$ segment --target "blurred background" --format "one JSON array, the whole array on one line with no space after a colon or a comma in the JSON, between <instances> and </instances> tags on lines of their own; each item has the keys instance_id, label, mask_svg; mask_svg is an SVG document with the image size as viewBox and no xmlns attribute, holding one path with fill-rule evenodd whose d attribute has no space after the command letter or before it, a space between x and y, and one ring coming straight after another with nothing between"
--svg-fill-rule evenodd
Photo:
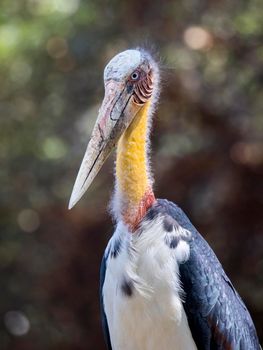
<instances>
[{"instance_id":1,"label":"blurred background","mask_svg":"<svg viewBox=\"0 0 263 350\"><path fill-rule=\"evenodd\" d=\"M104 349L99 315L98 286L99 265L106 244L112 233L112 226L107 207L113 187L113 156L105 165L83 200L71 211L67 210L68 199L103 96L102 74L106 62L119 51L139 45L153 46L160 58L162 69L162 92L159 108L155 116L152 134L152 161L155 177L155 190L158 197L171 199L179 204L211 245L249 308L262 341L263 333L263 240L262 236L263 222L263 106L262 83L263 75L262 18L263 4L261 0L240 1L214 0L155 1L145 0L124 1L54 0L1 0L0 5L0 177L1 184L0 225L0 348L4 350L69 350Z\"/></svg>"}]
</instances>

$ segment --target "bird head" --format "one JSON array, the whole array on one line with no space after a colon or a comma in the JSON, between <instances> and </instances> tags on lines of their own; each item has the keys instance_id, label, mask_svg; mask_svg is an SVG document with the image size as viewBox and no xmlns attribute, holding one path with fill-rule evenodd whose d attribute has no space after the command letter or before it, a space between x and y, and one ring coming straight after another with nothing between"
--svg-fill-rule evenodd
<instances>
[{"instance_id":1,"label":"bird head","mask_svg":"<svg viewBox=\"0 0 263 350\"><path fill-rule=\"evenodd\" d=\"M158 67L150 55L146 51L135 49L122 52L112 58L105 68L104 73L104 77L105 95L99 111L97 119L74 185L69 204L69 210L77 203L86 191L92 182L105 161L117 143L121 136L141 109L145 106L146 102L153 98L156 98L156 92L154 88L158 79Z\"/></svg>"}]
</instances>

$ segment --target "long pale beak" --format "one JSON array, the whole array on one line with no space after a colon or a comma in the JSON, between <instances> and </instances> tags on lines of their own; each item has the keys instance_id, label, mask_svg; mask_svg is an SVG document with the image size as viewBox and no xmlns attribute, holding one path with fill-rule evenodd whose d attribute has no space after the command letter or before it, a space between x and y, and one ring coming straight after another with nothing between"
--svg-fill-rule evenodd
<instances>
[{"instance_id":1,"label":"long pale beak","mask_svg":"<svg viewBox=\"0 0 263 350\"><path fill-rule=\"evenodd\" d=\"M130 101L132 96L132 91L128 91L127 86L122 83L114 81L108 81L105 87L105 96L95 125L81 165L73 188L68 208L71 209L80 199L86 191L92 182L122 134L140 108Z\"/></svg>"}]
</instances>

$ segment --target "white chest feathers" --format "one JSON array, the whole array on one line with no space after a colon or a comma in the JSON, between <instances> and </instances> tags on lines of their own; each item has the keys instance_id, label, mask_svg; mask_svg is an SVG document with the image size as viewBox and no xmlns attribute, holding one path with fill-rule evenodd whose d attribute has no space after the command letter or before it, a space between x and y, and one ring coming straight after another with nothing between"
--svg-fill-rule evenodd
<instances>
[{"instance_id":1,"label":"white chest feathers","mask_svg":"<svg viewBox=\"0 0 263 350\"><path fill-rule=\"evenodd\" d=\"M164 228L163 216L157 218L144 224L141 231L131 235L123 225L119 224L107 248L109 253L107 263L105 279L102 292L105 312L107 318L112 348L114 350L190 350L197 349L191 334L181 299L183 292L180 287L178 272L178 263L188 259L189 255L189 246L186 240L190 233L178 226L167 232Z\"/></svg>"}]
</instances>

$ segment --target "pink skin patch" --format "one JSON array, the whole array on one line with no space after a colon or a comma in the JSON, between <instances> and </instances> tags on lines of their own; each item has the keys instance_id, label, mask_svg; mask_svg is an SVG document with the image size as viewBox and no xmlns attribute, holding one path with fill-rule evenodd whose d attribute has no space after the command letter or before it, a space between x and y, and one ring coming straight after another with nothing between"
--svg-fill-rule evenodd
<instances>
[{"instance_id":1,"label":"pink skin patch","mask_svg":"<svg viewBox=\"0 0 263 350\"><path fill-rule=\"evenodd\" d=\"M141 200L138 206L137 213L133 216L130 215L130 212L128 212L123 215L125 223L130 227L132 233L133 233L137 230L140 223L146 214L148 210L156 201L152 188L150 188L145 194L143 198Z\"/></svg>"}]
</instances>

